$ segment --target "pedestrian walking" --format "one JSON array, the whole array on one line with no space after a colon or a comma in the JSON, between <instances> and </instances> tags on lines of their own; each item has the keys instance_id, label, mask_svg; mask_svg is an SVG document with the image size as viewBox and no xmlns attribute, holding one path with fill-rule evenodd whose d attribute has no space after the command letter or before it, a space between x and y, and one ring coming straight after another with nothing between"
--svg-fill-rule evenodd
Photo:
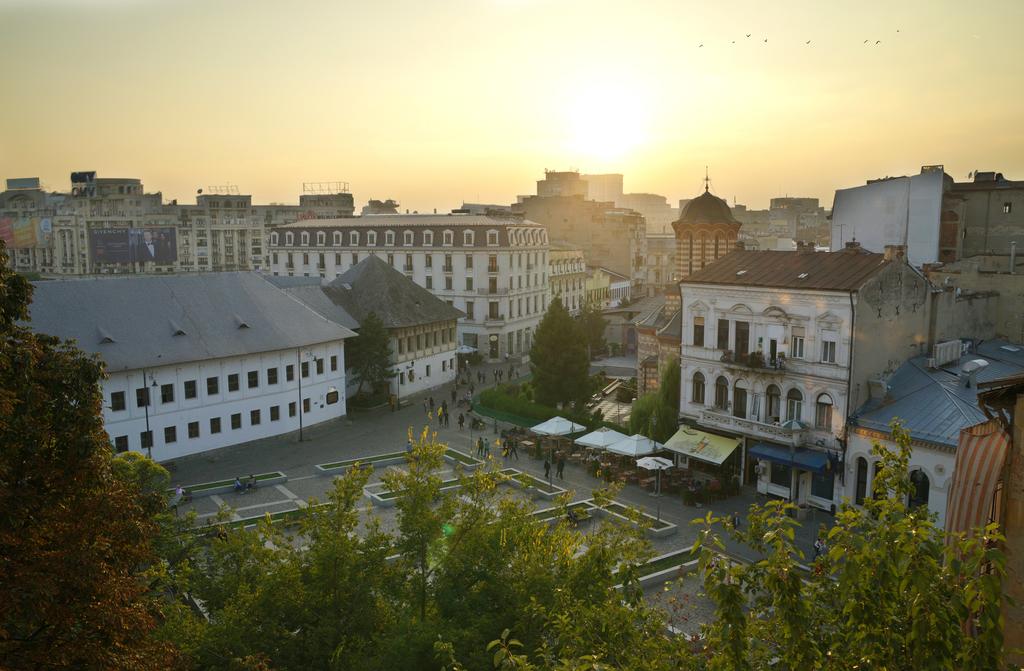
<instances>
[{"instance_id":1,"label":"pedestrian walking","mask_svg":"<svg viewBox=\"0 0 1024 671\"><path fill-rule=\"evenodd\" d=\"M510 455L518 461L519 457L517 449L517 440L513 438L510 439Z\"/></svg>"},{"instance_id":2,"label":"pedestrian walking","mask_svg":"<svg viewBox=\"0 0 1024 671\"><path fill-rule=\"evenodd\" d=\"M424 399L423 404L424 413L429 416L430 410L428 403L426 399Z\"/></svg>"},{"instance_id":3,"label":"pedestrian walking","mask_svg":"<svg viewBox=\"0 0 1024 671\"><path fill-rule=\"evenodd\" d=\"M465 418L463 413L460 413L458 417L457 423L458 425L458 430L461 431L464 429Z\"/></svg>"},{"instance_id":4,"label":"pedestrian walking","mask_svg":"<svg viewBox=\"0 0 1024 671\"><path fill-rule=\"evenodd\" d=\"M477 446L477 456L482 458L484 455L485 442L483 436L478 437Z\"/></svg>"},{"instance_id":5,"label":"pedestrian walking","mask_svg":"<svg viewBox=\"0 0 1024 671\"><path fill-rule=\"evenodd\" d=\"M551 465L549 459L545 458L544 465L544 475L545 479L550 479L550 475Z\"/></svg>"},{"instance_id":6,"label":"pedestrian walking","mask_svg":"<svg viewBox=\"0 0 1024 671\"><path fill-rule=\"evenodd\" d=\"M819 557L824 554L825 546L824 542L821 538L817 538L814 543L814 555L816 560Z\"/></svg>"},{"instance_id":7,"label":"pedestrian walking","mask_svg":"<svg viewBox=\"0 0 1024 671\"><path fill-rule=\"evenodd\" d=\"M456 392L457 383L452 389L450 394L451 398L451 403L454 404L456 403L457 391Z\"/></svg>"},{"instance_id":8,"label":"pedestrian walking","mask_svg":"<svg viewBox=\"0 0 1024 671\"><path fill-rule=\"evenodd\" d=\"M429 400L429 408L432 413L435 407L435 403L434 399L431 395L428 400Z\"/></svg>"},{"instance_id":9,"label":"pedestrian walking","mask_svg":"<svg viewBox=\"0 0 1024 671\"><path fill-rule=\"evenodd\" d=\"M406 451L406 452L411 453L412 451L412 443L411 438L407 440Z\"/></svg>"},{"instance_id":10,"label":"pedestrian walking","mask_svg":"<svg viewBox=\"0 0 1024 671\"><path fill-rule=\"evenodd\" d=\"M734 530L739 530L740 526L740 517L738 511L734 511L732 514L731 522Z\"/></svg>"},{"instance_id":11,"label":"pedestrian walking","mask_svg":"<svg viewBox=\"0 0 1024 671\"><path fill-rule=\"evenodd\" d=\"M483 444L484 450L484 458L490 458L491 454L491 446L489 441L484 440L481 438Z\"/></svg>"},{"instance_id":12,"label":"pedestrian walking","mask_svg":"<svg viewBox=\"0 0 1024 671\"><path fill-rule=\"evenodd\" d=\"M444 413L444 424L445 428L449 428L450 426L450 413L446 405Z\"/></svg>"},{"instance_id":13,"label":"pedestrian walking","mask_svg":"<svg viewBox=\"0 0 1024 671\"><path fill-rule=\"evenodd\" d=\"M565 460L564 454L559 454L557 460L557 464L556 475L560 480L564 480L564 476Z\"/></svg>"}]
</instances>

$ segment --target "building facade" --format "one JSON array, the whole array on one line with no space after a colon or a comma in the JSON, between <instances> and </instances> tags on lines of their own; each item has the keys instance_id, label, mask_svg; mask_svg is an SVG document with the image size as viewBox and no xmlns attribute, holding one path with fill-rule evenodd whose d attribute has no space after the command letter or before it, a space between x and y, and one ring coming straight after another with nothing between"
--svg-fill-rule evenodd
<instances>
[{"instance_id":1,"label":"building facade","mask_svg":"<svg viewBox=\"0 0 1024 671\"><path fill-rule=\"evenodd\" d=\"M586 287L588 274L583 252L577 248L552 243L549 253L548 264L549 289L551 298L559 297L564 307L573 315L578 315L586 303Z\"/></svg>"},{"instance_id":2,"label":"building facade","mask_svg":"<svg viewBox=\"0 0 1024 671\"><path fill-rule=\"evenodd\" d=\"M78 347L103 359L108 377L102 382L104 424L115 451L140 451L159 461L288 433L346 415L344 340L355 334L308 309L253 273L199 273L188 275L129 277L38 282L35 286L30 327L36 331L76 341Z\"/></svg>"},{"instance_id":3,"label":"building facade","mask_svg":"<svg viewBox=\"0 0 1024 671\"><path fill-rule=\"evenodd\" d=\"M682 281L681 416L687 424L709 433L739 439L740 457L732 462L742 482L755 481L760 492L828 510L840 499L845 445L845 417L862 402L869 378L926 344L928 327L927 307L930 284L894 251L888 258L853 246L836 253L737 251Z\"/></svg>"},{"instance_id":4,"label":"building facade","mask_svg":"<svg viewBox=\"0 0 1024 671\"><path fill-rule=\"evenodd\" d=\"M419 285L465 314L458 324L458 343L473 347L490 360L527 355L537 326L548 304L548 232L538 223L512 218L454 214L450 215L382 215L333 220L301 221L281 226L270 233L270 273L280 276L320 277L330 282L372 254L379 257Z\"/></svg>"}]
</instances>

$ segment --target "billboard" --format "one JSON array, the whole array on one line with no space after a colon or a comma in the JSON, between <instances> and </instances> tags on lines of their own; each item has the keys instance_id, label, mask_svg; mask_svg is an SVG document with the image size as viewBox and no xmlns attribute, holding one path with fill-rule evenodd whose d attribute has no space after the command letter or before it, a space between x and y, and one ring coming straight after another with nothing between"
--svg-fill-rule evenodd
<instances>
[{"instance_id":1,"label":"billboard","mask_svg":"<svg viewBox=\"0 0 1024 671\"><path fill-rule=\"evenodd\" d=\"M91 262L95 264L120 264L143 263L171 264L177 261L176 229L169 227L160 228L111 228L93 229L89 231L89 246Z\"/></svg>"},{"instance_id":2,"label":"billboard","mask_svg":"<svg viewBox=\"0 0 1024 671\"><path fill-rule=\"evenodd\" d=\"M8 248L23 249L50 245L51 240L52 224L50 217L8 217L0 217L0 237L5 243Z\"/></svg>"}]
</instances>

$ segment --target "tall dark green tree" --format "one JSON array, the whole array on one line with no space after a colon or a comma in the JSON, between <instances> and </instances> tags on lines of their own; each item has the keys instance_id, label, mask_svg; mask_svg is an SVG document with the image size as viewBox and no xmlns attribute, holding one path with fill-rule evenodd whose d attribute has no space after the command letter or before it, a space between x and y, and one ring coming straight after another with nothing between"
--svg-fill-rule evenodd
<instances>
[{"instance_id":1,"label":"tall dark green tree","mask_svg":"<svg viewBox=\"0 0 1024 671\"><path fill-rule=\"evenodd\" d=\"M680 387L680 368L678 359L673 358L663 367L658 391L646 394L634 402L630 418L629 428L631 432L646 435L659 442L667 441L676 431L678 426Z\"/></svg>"},{"instance_id":2,"label":"tall dark green tree","mask_svg":"<svg viewBox=\"0 0 1024 671\"><path fill-rule=\"evenodd\" d=\"M0 666L7 669L164 669L173 667L173 650L152 637L161 606L150 587L159 583L152 544L156 528L148 514L160 503L144 492L138 481L114 471L112 449L102 421L102 362L53 337L36 334L17 322L27 319L32 286L8 269L4 244L0 241L0 574Z\"/></svg>"},{"instance_id":3,"label":"tall dark green tree","mask_svg":"<svg viewBox=\"0 0 1024 671\"><path fill-rule=\"evenodd\" d=\"M347 343L347 363L358 381L357 395L362 391L364 384L368 385L372 393L380 391L389 380L395 376L395 372L391 369L391 349L389 336L383 323L376 314L371 312L361 323L358 336Z\"/></svg>"},{"instance_id":4,"label":"tall dark green tree","mask_svg":"<svg viewBox=\"0 0 1024 671\"><path fill-rule=\"evenodd\" d=\"M604 352L606 347L605 332L608 322L603 316L600 307L592 301L587 301L584 305L578 319L580 326L586 338L589 349L588 354L592 357Z\"/></svg>"},{"instance_id":5,"label":"tall dark green tree","mask_svg":"<svg viewBox=\"0 0 1024 671\"><path fill-rule=\"evenodd\" d=\"M537 328L530 354L536 401L544 405L553 406L560 403L582 405L589 394L589 365L586 346L586 338L577 322L566 311L558 297L552 300L544 317Z\"/></svg>"}]
</instances>

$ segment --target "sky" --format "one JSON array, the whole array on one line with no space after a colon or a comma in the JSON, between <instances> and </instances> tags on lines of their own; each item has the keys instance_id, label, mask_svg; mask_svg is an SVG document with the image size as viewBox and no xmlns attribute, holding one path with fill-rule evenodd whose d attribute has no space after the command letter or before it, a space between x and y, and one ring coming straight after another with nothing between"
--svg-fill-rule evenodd
<instances>
[{"instance_id":1,"label":"sky","mask_svg":"<svg viewBox=\"0 0 1024 671\"><path fill-rule=\"evenodd\" d=\"M707 164L714 193L758 209L780 195L819 197L829 207L835 190L887 175L916 174L922 165L941 164L958 181L980 168L1024 180L1024 2L1017 0L788 1L530 0L0 0L0 178L39 176L50 190L67 190L71 170L96 170L101 177L141 177L147 189L191 203L198 188L231 184L260 203L297 201L303 182L347 181L358 205L369 199L396 198L404 209L445 211L464 202L508 203L534 190L545 169L624 173L626 192L660 193L672 202L701 193Z\"/></svg>"}]
</instances>

